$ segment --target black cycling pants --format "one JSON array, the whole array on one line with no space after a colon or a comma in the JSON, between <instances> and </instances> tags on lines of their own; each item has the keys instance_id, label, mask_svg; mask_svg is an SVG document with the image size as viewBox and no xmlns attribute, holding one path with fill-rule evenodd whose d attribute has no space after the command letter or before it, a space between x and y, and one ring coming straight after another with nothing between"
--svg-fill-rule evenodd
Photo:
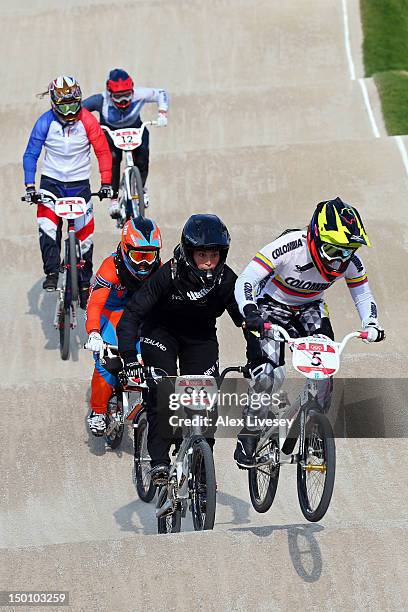
<instances>
[{"instance_id":1,"label":"black cycling pants","mask_svg":"<svg viewBox=\"0 0 408 612\"><path fill-rule=\"evenodd\" d=\"M208 338L194 338L177 333L173 330L162 327L149 328L146 324L142 329L143 334L140 341L142 357L145 364L163 369L170 376L177 376L177 359L179 364L179 375L200 374L218 376L218 363L219 349L215 331ZM148 435L148 449L151 459L151 467L162 463L170 464L169 451L173 437L173 431L168 422L170 414L167 402L165 406L159 406L157 401L158 395L157 389L152 386L147 405L147 413L149 426ZM161 399L165 395L174 392L174 383L169 381L164 392L162 388L159 394ZM214 437L206 438L212 449L214 443Z\"/></svg>"}]
</instances>

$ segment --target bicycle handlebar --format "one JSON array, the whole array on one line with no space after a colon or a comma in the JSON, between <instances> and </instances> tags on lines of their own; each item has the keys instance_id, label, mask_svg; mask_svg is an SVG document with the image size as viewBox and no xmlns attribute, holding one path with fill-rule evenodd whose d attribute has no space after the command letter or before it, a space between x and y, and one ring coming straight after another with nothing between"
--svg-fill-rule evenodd
<instances>
[{"instance_id":1,"label":"bicycle handlebar","mask_svg":"<svg viewBox=\"0 0 408 612\"><path fill-rule=\"evenodd\" d=\"M112 129L105 125L101 125L101 129L106 131L109 133L117 131L117 129L121 130L120 131L128 129L143 129L147 126L153 126L160 127L158 124L157 120L150 120L142 122L140 126L136 128L132 127L124 127L122 128Z\"/></svg>"},{"instance_id":2,"label":"bicycle handlebar","mask_svg":"<svg viewBox=\"0 0 408 612\"><path fill-rule=\"evenodd\" d=\"M54 196L54 197L49 194L45 195L40 192L36 192L36 193L32 195L34 196L34 201L32 201L26 200L26 196L23 196L19 199L23 202L29 203L30 205L33 204L39 204L51 201L55 201L61 198ZM93 192L89 195L92 197L98 197L100 201L107 198L105 198L101 197L99 190L98 192Z\"/></svg>"},{"instance_id":3,"label":"bicycle handlebar","mask_svg":"<svg viewBox=\"0 0 408 612\"><path fill-rule=\"evenodd\" d=\"M265 323L264 326L264 331L270 331L277 332L281 334L282 338L277 338L274 334L273 339L278 342L286 342L292 344L299 340L299 338L294 338L289 336L288 332L281 326L277 324ZM344 337L340 342L336 343L339 348L339 354L341 354L349 340L356 337L363 339L368 339L368 331L359 331L357 332L352 332L344 336Z\"/></svg>"}]
</instances>

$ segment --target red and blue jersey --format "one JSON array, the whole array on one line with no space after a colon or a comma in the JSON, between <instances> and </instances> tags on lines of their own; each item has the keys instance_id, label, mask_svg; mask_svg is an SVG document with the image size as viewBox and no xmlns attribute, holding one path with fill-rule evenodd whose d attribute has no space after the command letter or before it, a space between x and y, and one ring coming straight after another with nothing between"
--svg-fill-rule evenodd
<instances>
[{"instance_id":1,"label":"red and blue jersey","mask_svg":"<svg viewBox=\"0 0 408 612\"><path fill-rule=\"evenodd\" d=\"M45 152L41 170L41 174L62 182L89 180L91 167L90 152L91 144L98 160L101 182L107 184L111 183L112 163L112 155L104 133L95 117L87 109L82 108L76 123L64 125L60 123L51 109L46 112L37 120L31 133L23 159L24 172L26 184L34 184L38 159L44 146Z\"/></svg>"}]
</instances>

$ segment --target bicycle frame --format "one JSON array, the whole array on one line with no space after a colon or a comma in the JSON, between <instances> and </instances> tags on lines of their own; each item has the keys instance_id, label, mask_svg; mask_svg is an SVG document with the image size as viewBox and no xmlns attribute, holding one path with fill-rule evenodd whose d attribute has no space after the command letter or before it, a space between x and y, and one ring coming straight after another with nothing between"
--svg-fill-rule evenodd
<instances>
[{"instance_id":1,"label":"bicycle frame","mask_svg":"<svg viewBox=\"0 0 408 612\"><path fill-rule=\"evenodd\" d=\"M348 341L355 338L367 339L367 332L352 332L346 335L339 344L327 338L317 337L291 338L285 329L278 325L266 323L265 330L273 332L272 338L276 341L288 343L293 352L293 364L295 369L308 379L307 387L299 395L293 404L286 407L279 415L279 421L285 420L294 424L300 415L299 449L297 453L286 454L283 450L285 443L292 439L290 429L285 425L277 424L270 427L262 433L258 446L258 451L268 444L271 438L279 438L279 448L274 450L271 456L267 458L263 457L262 465L275 465L287 463L291 464L299 462L299 458L303 456L306 424L308 411L314 408L318 392L318 380L331 379L340 367L340 357ZM321 466L314 466L313 469L321 469Z\"/></svg>"},{"instance_id":2,"label":"bicycle frame","mask_svg":"<svg viewBox=\"0 0 408 612\"><path fill-rule=\"evenodd\" d=\"M56 329L60 329L61 325L61 317L64 310L69 308L70 312L70 326L72 329L76 327L77 323L76 301L78 300L78 293L76 287L76 295L72 296L72 288L68 278L73 261L77 262L76 266L79 270L83 265L81 258L81 254L79 241L75 237L75 220L86 214L86 202L84 198L78 197L58 198L50 192L42 191L42 197L40 203L54 202L54 212L59 218L68 220L67 237L65 241L64 266L64 278L62 286L57 287L58 298L57 300L53 324ZM70 253L70 245L75 244L75 260ZM68 296L68 288L71 287L71 292Z\"/></svg>"},{"instance_id":3,"label":"bicycle frame","mask_svg":"<svg viewBox=\"0 0 408 612\"><path fill-rule=\"evenodd\" d=\"M130 421L136 419L141 416L143 402L142 391L148 386L144 383L136 383L129 382L127 386L124 388L120 386L116 390L117 393L121 393L122 399L123 412L118 417L117 422L122 425L128 420ZM105 362L105 355L111 358L119 357L118 348L117 346L106 344L104 343L100 356L100 362L103 366ZM137 427L137 420L134 426Z\"/></svg>"},{"instance_id":4,"label":"bicycle frame","mask_svg":"<svg viewBox=\"0 0 408 612\"><path fill-rule=\"evenodd\" d=\"M130 179L131 169L135 166L132 151L141 145L144 131L146 126L158 126L157 121L147 121L142 123L139 128L124 128L112 130L107 126L100 127L107 132L113 141L114 146L125 153L125 166L120 183L120 188L125 195L121 199L122 217L126 219L126 214L124 201L132 202L132 216L137 217L139 213L137 206L138 204L132 196L131 191Z\"/></svg>"}]
</instances>

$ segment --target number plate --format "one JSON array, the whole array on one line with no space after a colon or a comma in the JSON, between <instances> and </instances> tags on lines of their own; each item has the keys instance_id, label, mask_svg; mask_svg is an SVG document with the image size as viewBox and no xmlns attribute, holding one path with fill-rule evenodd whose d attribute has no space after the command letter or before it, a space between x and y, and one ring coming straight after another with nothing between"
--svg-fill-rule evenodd
<instances>
[{"instance_id":1,"label":"number plate","mask_svg":"<svg viewBox=\"0 0 408 612\"><path fill-rule=\"evenodd\" d=\"M70 219L75 219L86 214L87 206L84 198L61 198L56 201L55 206L55 214L61 218Z\"/></svg>"},{"instance_id":2,"label":"number plate","mask_svg":"<svg viewBox=\"0 0 408 612\"><path fill-rule=\"evenodd\" d=\"M302 338L293 344L293 365L296 370L308 378L315 379L322 379L331 377L337 372L340 366L340 359L337 344L328 339L309 337L311 338Z\"/></svg>"},{"instance_id":3,"label":"number plate","mask_svg":"<svg viewBox=\"0 0 408 612\"><path fill-rule=\"evenodd\" d=\"M116 147L122 150L132 150L141 145L142 139L142 128L129 128L127 129L123 129L112 131L111 134L113 140Z\"/></svg>"},{"instance_id":4,"label":"number plate","mask_svg":"<svg viewBox=\"0 0 408 612\"><path fill-rule=\"evenodd\" d=\"M177 402L179 408L187 408L196 411L209 411L213 410L217 403L218 387L215 379L210 376L194 376L183 376L177 377L175 384L175 392L174 397ZM176 406L175 401L172 406Z\"/></svg>"}]
</instances>

